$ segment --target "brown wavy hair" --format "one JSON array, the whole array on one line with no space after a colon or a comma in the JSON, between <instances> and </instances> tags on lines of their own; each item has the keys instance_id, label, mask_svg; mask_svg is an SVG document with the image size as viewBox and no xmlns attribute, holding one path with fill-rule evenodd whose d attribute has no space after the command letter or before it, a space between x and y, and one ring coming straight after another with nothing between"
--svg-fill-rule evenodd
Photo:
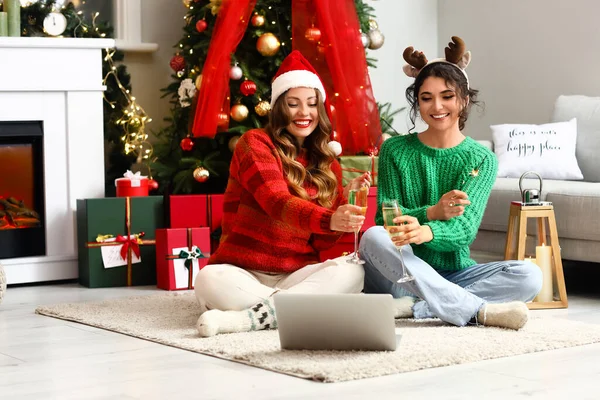
<instances>
[{"instance_id":1,"label":"brown wavy hair","mask_svg":"<svg viewBox=\"0 0 600 400\"><path fill-rule=\"evenodd\" d=\"M335 155L328 146L329 139L332 129L321 94L315 89L317 98L318 124L314 131L304 140L303 145L307 152L308 165L304 167L301 163L295 160L299 154L301 149L299 142L286 128L292 121L292 117L286 102L287 91L278 97L269 115L269 122L265 129L270 136L282 161L283 169L288 181L288 185L291 192L301 198L308 200L313 200L303 187L304 183L315 185L317 189L316 202L324 207L331 208L333 201L337 196L337 179L331 168Z\"/></svg>"}]
</instances>

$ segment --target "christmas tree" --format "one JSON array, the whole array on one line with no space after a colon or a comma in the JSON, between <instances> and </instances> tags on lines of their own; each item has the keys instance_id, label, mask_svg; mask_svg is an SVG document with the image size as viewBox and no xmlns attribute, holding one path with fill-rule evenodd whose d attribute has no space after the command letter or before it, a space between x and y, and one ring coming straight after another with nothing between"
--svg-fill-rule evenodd
<instances>
[{"instance_id":1,"label":"christmas tree","mask_svg":"<svg viewBox=\"0 0 600 400\"><path fill-rule=\"evenodd\" d=\"M173 72L173 81L163 92L171 101L171 116L166 119L167 124L157 135L158 141L154 146L155 158L151 165L160 190L172 193L223 193L226 187L231 156L239 136L250 129L264 127L268 121L271 81L283 59L294 49L299 49L314 65L324 82L330 99L334 139L342 142L345 154L369 154L376 150L378 139L390 126L379 122L379 113L383 111L388 123L397 111L390 111L390 104L375 106L366 66L374 66L375 60L366 56L365 49L377 49L383 45L384 38L375 21L372 8L362 0L334 0L323 2L304 0L183 0L187 8L183 37L176 46L176 53L169 62ZM343 61L357 50L361 56Z\"/></svg>"}]
</instances>

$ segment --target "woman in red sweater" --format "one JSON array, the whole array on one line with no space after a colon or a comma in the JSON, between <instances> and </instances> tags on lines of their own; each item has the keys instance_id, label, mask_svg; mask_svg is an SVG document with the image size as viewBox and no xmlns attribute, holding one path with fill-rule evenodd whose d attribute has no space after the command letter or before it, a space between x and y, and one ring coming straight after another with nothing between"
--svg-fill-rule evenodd
<instances>
[{"instance_id":1,"label":"woman in red sweater","mask_svg":"<svg viewBox=\"0 0 600 400\"><path fill-rule=\"evenodd\" d=\"M318 252L334 245L344 232L352 232L365 222L358 206L345 204L349 189L369 185L370 177L367 173L355 179L344 189L341 184L341 168L328 144L332 128L324 106L325 92L322 82L311 65L298 51L293 51L283 62L272 83L271 111L267 128L247 131L237 143L230 166L230 175L225 195L221 242L218 248L198 275L195 282L195 292L203 312L196 325L201 336L210 336L220 333L276 328L275 312L270 297L277 291L309 293L360 293L363 287L364 271L361 265L348 263L345 256L319 263Z\"/></svg>"}]
</instances>

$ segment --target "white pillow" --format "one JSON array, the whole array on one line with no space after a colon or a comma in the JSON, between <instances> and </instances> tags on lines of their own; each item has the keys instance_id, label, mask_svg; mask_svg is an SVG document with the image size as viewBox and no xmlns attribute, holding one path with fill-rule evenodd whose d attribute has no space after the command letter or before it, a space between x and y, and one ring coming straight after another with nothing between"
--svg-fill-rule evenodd
<instances>
[{"instance_id":1,"label":"white pillow","mask_svg":"<svg viewBox=\"0 0 600 400\"><path fill-rule=\"evenodd\" d=\"M519 178L525 171L534 171L540 174L544 179L569 180L581 180L583 176L576 160L576 146L577 128L576 119L574 118L569 121L538 125L518 124L491 125L494 147L494 151L498 159L498 177L506 177Z\"/></svg>"}]
</instances>

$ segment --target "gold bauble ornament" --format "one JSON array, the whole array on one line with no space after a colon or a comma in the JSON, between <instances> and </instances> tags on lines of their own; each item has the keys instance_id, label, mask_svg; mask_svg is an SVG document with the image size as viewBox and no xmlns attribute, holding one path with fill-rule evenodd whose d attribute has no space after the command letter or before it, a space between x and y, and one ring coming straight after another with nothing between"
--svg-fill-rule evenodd
<instances>
[{"instance_id":1,"label":"gold bauble ornament","mask_svg":"<svg viewBox=\"0 0 600 400\"><path fill-rule=\"evenodd\" d=\"M233 136L230 140L229 139L228 146L231 152L233 153L238 142L240 138L240 136Z\"/></svg>"},{"instance_id":2,"label":"gold bauble ornament","mask_svg":"<svg viewBox=\"0 0 600 400\"><path fill-rule=\"evenodd\" d=\"M203 77L202 74L199 74L196 78L195 83L195 87L196 85L197 90L200 90L201 85Z\"/></svg>"},{"instance_id":3,"label":"gold bauble ornament","mask_svg":"<svg viewBox=\"0 0 600 400\"><path fill-rule=\"evenodd\" d=\"M271 108L269 102L262 100L264 101L260 101L255 107L255 110L256 114L262 117L266 116L270 110Z\"/></svg>"},{"instance_id":4,"label":"gold bauble ornament","mask_svg":"<svg viewBox=\"0 0 600 400\"><path fill-rule=\"evenodd\" d=\"M370 18L368 22L369 24L369 30L375 30L379 29L378 24L375 19Z\"/></svg>"},{"instance_id":5,"label":"gold bauble ornament","mask_svg":"<svg viewBox=\"0 0 600 400\"><path fill-rule=\"evenodd\" d=\"M266 57L275 55L278 51L280 47L280 43L278 39L273 33L267 32L260 36L257 41L256 47L260 54Z\"/></svg>"},{"instance_id":6,"label":"gold bauble ornament","mask_svg":"<svg viewBox=\"0 0 600 400\"><path fill-rule=\"evenodd\" d=\"M231 109L230 114L233 119L238 122L242 122L244 120L248 117L249 111L247 107L245 105L241 104L235 104Z\"/></svg>"},{"instance_id":7,"label":"gold bauble ornament","mask_svg":"<svg viewBox=\"0 0 600 400\"><path fill-rule=\"evenodd\" d=\"M264 25L265 23L265 18L264 16L259 14L255 14L251 19L251 24L255 27L260 27Z\"/></svg>"},{"instance_id":8,"label":"gold bauble ornament","mask_svg":"<svg viewBox=\"0 0 600 400\"><path fill-rule=\"evenodd\" d=\"M221 7L222 1L223 0L210 0L210 7L212 15L217 15Z\"/></svg>"},{"instance_id":9,"label":"gold bauble ornament","mask_svg":"<svg viewBox=\"0 0 600 400\"><path fill-rule=\"evenodd\" d=\"M182 0L183 3L185 7L189 8L190 6L191 0Z\"/></svg>"},{"instance_id":10,"label":"gold bauble ornament","mask_svg":"<svg viewBox=\"0 0 600 400\"><path fill-rule=\"evenodd\" d=\"M206 182L209 178L210 174L208 170L203 167L197 167L193 172L193 176L195 180L201 183L202 183Z\"/></svg>"}]
</instances>

